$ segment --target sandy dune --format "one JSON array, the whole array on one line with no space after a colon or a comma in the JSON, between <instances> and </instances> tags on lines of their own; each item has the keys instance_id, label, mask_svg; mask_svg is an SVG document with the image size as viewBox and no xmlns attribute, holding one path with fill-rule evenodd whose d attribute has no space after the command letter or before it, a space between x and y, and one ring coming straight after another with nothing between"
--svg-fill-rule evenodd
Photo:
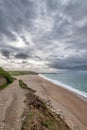
<instances>
[{"instance_id":1,"label":"sandy dune","mask_svg":"<svg viewBox=\"0 0 87 130\"><path fill-rule=\"evenodd\" d=\"M57 112L60 113L61 113L61 115L65 120L72 129L73 127L73 130L87 130L87 102L78 97L77 95L63 88L57 86L53 84L48 81L45 80L37 75L28 75L26 76L19 76L16 78L21 79L28 85L28 86L37 91L36 94L40 96L41 98L46 100L50 100L52 105Z\"/></svg>"},{"instance_id":2,"label":"sandy dune","mask_svg":"<svg viewBox=\"0 0 87 130\"><path fill-rule=\"evenodd\" d=\"M25 97L24 94L24 90L22 90L19 86L18 81L15 80L13 83L6 88L4 90L0 91L0 130L20 130L21 126L21 123L22 115L24 111L24 106L25 108L24 101Z\"/></svg>"}]
</instances>

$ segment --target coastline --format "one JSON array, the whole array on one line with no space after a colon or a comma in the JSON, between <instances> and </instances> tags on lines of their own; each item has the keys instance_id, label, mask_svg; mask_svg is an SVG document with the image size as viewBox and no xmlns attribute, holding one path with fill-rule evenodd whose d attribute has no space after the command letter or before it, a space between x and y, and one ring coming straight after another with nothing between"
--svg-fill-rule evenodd
<instances>
[{"instance_id":1,"label":"coastline","mask_svg":"<svg viewBox=\"0 0 87 130\"><path fill-rule=\"evenodd\" d=\"M70 91L68 91L68 90L52 83L37 75L28 75L26 76L17 76L17 79L22 79L28 86L34 90L36 90L36 95L37 95L43 99L45 101L49 100L50 101L52 106L56 112L61 114L62 118L64 118L65 121L69 126L71 128L74 130L86 130L87 128L87 102L86 102L80 98L74 93Z\"/></svg>"},{"instance_id":2,"label":"coastline","mask_svg":"<svg viewBox=\"0 0 87 130\"><path fill-rule=\"evenodd\" d=\"M39 74L39 76L50 82L58 87L61 87L75 94L80 98L87 102L87 93L84 92L71 87L71 86L66 85L58 81L54 80L51 79L46 77L41 74Z\"/></svg>"}]
</instances>

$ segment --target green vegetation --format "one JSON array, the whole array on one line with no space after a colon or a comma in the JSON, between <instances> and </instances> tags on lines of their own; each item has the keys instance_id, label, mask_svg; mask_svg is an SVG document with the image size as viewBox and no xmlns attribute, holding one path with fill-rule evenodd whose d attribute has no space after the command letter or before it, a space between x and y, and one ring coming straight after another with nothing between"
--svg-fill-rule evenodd
<instances>
[{"instance_id":1,"label":"green vegetation","mask_svg":"<svg viewBox=\"0 0 87 130\"><path fill-rule=\"evenodd\" d=\"M28 71L9 71L10 74L14 76L25 75L26 75L33 74L31 75L38 74L36 72Z\"/></svg>"},{"instance_id":2,"label":"green vegetation","mask_svg":"<svg viewBox=\"0 0 87 130\"><path fill-rule=\"evenodd\" d=\"M7 83L12 83L13 81L13 79L9 73L0 67L0 75L4 76L7 80L9 82Z\"/></svg>"},{"instance_id":3,"label":"green vegetation","mask_svg":"<svg viewBox=\"0 0 87 130\"><path fill-rule=\"evenodd\" d=\"M41 125L47 127L48 129L48 123L45 121L41 121Z\"/></svg>"},{"instance_id":4,"label":"green vegetation","mask_svg":"<svg viewBox=\"0 0 87 130\"><path fill-rule=\"evenodd\" d=\"M24 89L28 89L27 85L21 80L19 80L19 86Z\"/></svg>"},{"instance_id":5,"label":"green vegetation","mask_svg":"<svg viewBox=\"0 0 87 130\"><path fill-rule=\"evenodd\" d=\"M23 89L24 89L28 90L32 92L36 92L36 91L28 87L27 84L26 84L21 80L19 78L19 86Z\"/></svg>"},{"instance_id":6,"label":"green vegetation","mask_svg":"<svg viewBox=\"0 0 87 130\"><path fill-rule=\"evenodd\" d=\"M29 112L29 116L31 117L35 114L33 112Z\"/></svg>"},{"instance_id":7,"label":"green vegetation","mask_svg":"<svg viewBox=\"0 0 87 130\"><path fill-rule=\"evenodd\" d=\"M6 78L7 82L5 84L3 83L4 84L0 86L0 90L4 89L7 85L13 82L13 79L9 73L2 68L0 66L0 76L4 76L2 77Z\"/></svg>"},{"instance_id":8,"label":"green vegetation","mask_svg":"<svg viewBox=\"0 0 87 130\"><path fill-rule=\"evenodd\" d=\"M52 126L54 129L55 121L56 120L49 120L47 121L43 121L42 120L41 125L46 127L50 129L52 129Z\"/></svg>"}]
</instances>

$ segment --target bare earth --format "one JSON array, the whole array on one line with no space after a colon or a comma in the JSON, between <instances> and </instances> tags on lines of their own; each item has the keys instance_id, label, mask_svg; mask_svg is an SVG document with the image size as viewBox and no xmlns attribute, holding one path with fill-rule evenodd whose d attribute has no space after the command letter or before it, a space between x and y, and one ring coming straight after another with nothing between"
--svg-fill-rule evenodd
<instances>
[{"instance_id":1,"label":"bare earth","mask_svg":"<svg viewBox=\"0 0 87 130\"><path fill-rule=\"evenodd\" d=\"M4 77L0 75L0 86L1 86L7 83L6 77L5 79Z\"/></svg>"},{"instance_id":2,"label":"bare earth","mask_svg":"<svg viewBox=\"0 0 87 130\"><path fill-rule=\"evenodd\" d=\"M31 88L35 90L36 90L36 94L40 96L42 99L46 100L50 100L52 105L53 106L55 111L61 114L62 118L64 118L68 125L72 128L74 129L72 130L87 130L87 102L78 97L77 95L63 88L57 86L48 81L46 81L46 80L42 78L37 75L28 75L26 76L17 76L18 79L22 79L23 81L24 82ZM4 109L7 109L7 112L5 113L9 114L9 113L7 108L10 108L6 106L11 106L8 104L12 104L12 100L12 99L17 98L17 96L15 97L9 100L11 100L11 101L7 101L8 105L5 106ZM0 106L1 104L1 97L2 97L0 92ZM0 115L2 114L1 107L0 109ZM4 117L0 117L0 121L2 119L4 119ZM18 128L14 129L17 130L18 130ZM19 109L21 108L17 106ZM3 91L2 96L4 93ZM22 105L24 104L19 103ZM5 114L4 114L5 116L7 115ZM5 100L7 99L6 97ZM19 99L22 100L24 99ZM20 122L20 117L19 120ZM17 100L19 100L18 98ZM13 89L14 91L14 88ZM10 95L10 92L9 93ZM20 93L21 95L21 92Z\"/></svg>"},{"instance_id":3,"label":"bare earth","mask_svg":"<svg viewBox=\"0 0 87 130\"><path fill-rule=\"evenodd\" d=\"M18 81L15 80L13 83L6 88L4 90L0 91L0 130L20 130L22 124L21 123L22 115L24 111L25 106L24 103L25 98L24 93L25 93L24 90L22 90L19 86Z\"/></svg>"}]
</instances>

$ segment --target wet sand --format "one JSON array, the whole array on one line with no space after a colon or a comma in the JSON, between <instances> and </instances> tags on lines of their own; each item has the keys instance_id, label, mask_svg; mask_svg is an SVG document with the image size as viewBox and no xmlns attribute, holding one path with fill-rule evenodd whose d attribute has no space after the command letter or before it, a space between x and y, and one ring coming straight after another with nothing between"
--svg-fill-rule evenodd
<instances>
[{"instance_id":1,"label":"wet sand","mask_svg":"<svg viewBox=\"0 0 87 130\"><path fill-rule=\"evenodd\" d=\"M61 114L61 116L70 127L74 129L72 130L87 130L87 102L84 100L80 98L74 93L59 86L55 85L52 83L44 79L37 75L27 75L25 76L17 76L17 79L22 79L23 81L24 82L31 88L35 90L36 90L36 95L40 96L43 100L47 101L50 100L51 104L56 112Z\"/></svg>"}]
</instances>

